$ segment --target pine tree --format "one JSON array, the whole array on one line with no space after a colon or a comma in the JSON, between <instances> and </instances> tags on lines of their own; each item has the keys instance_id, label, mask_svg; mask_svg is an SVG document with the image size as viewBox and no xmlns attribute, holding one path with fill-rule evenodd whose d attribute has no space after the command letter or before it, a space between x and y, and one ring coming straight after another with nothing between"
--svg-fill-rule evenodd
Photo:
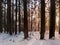
<instances>
[{"instance_id":1,"label":"pine tree","mask_svg":"<svg viewBox=\"0 0 60 45\"><path fill-rule=\"evenodd\" d=\"M23 0L24 10L24 39L27 39L28 37L28 24L27 13L27 0Z\"/></svg>"},{"instance_id":2,"label":"pine tree","mask_svg":"<svg viewBox=\"0 0 60 45\"><path fill-rule=\"evenodd\" d=\"M45 29L45 0L41 0L41 33L40 31L41 36L40 39L44 39Z\"/></svg>"},{"instance_id":3,"label":"pine tree","mask_svg":"<svg viewBox=\"0 0 60 45\"><path fill-rule=\"evenodd\" d=\"M2 32L3 31L2 26L2 0L0 0L0 32Z\"/></svg>"},{"instance_id":4,"label":"pine tree","mask_svg":"<svg viewBox=\"0 0 60 45\"><path fill-rule=\"evenodd\" d=\"M7 0L7 33L8 31L10 35L12 35L11 24L11 0Z\"/></svg>"},{"instance_id":5,"label":"pine tree","mask_svg":"<svg viewBox=\"0 0 60 45\"><path fill-rule=\"evenodd\" d=\"M55 0L51 0L50 5L51 3L50 10L50 25L49 28L50 26L49 33L49 39L53 38L55 35Z\"/></svg>"}]
</instances>

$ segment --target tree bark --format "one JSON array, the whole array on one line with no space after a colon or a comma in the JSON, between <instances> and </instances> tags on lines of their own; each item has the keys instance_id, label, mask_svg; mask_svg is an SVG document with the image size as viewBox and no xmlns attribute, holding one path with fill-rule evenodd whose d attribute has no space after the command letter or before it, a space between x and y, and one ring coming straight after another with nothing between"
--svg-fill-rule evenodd
<instances>
[{"instance_id":1,"label":"tree bark","mask_svg":"<svg viewBox=\"0 0 60 45\"><path fill-rule=\"evenodd\" d=\"M10 35L12 35L11 24L11 0L7 0L7 33L8 31Z\"/></svg>"},{"instance_id":2,"label":"tree bark","mask_svg":"<svg viewBox=\"0 0 60 45\"><path fill-rule=\"evenodd\" d=\"M7 26L6 28L7 24L6 19L7 21L6 16L7 18L6 8L4 6L4 32L8 31L7 30ZM6 4L5 5L6 7Z\"/></svg>"},{"instance_id":3,"label":"tree bark","mask_svg":"<svg viewBox=\"0 0 60 45\"><path fill-rule=\"evenodd\" d=\"M3 22L4 24L3 23L4 27L4 32L8 33L7 32L7 11L6 6L7 2L6 1L8 0L3 1L3 2L5 6L4 9L4 18Z\"/></svg>"},{"instance_id":4,"label":"tree bark","mask_svg":"<svg viewBox=\"0 0 60 45\"><path fill-rule=\"evenodd\" d=\"M12 9L11 20L11 29L14 34L14 4L13 2L12 4ZM12 1L14 2L14 0Z\"/></svg>"},{"instance_id":5,"label":"tree bark","mask_svg":"<svg viewBox=\"0 0 60 45\"><path fill-rule=\"evenodd\" d=\"M40 39L44 39L45 29L45 0L41 0L41 33L40 31L41 36Z\"/></svg>"},{"instance_id":6,"label":"tree bark","mask_svg":"<svg viewBox=\"0 0 60 45\"><path fill-rule=\"evenodd\" d=\"M15 18L16 16L15 25L15 34L17 34L17 0L16 1L16 11L15 9L16 13Z\"/></svg>"},{"instance_id":7,"label":"tree bark","mask_svg":"<svg viewBox=\"0 0 60 45\"><path fill-rule=\"evenodd\" d=\"M24 10L24 39L27 39L28 37L28 24L27 13L27 0L23 0Z\"/></svg>"},{"instance_id":8,"label":"tree bark","mask_svg":"<svg viewBox=\"0 0 60 45\"><path fill-rule=\"evenodd\" d=\"M19 34L21 31L21 20L20 9L20 0L19 1Z\"/></svg>"},{"instance_id":9,"label":"tree bark","mask_svg":"<svg viewBox=\"0 0 60 45\"><path fill-rule=\"evenodd\" d=\"M55 35L55 0L51 0L50 5L51 3L50 10L50 25L49 28L50 26L49 33L49 39L53 38Z\"/></svg>"},{"instance_id":10,"label":"tree bark","mask_svg":"<svg viewBox=\"0 0 60 45\"><path fill-rule=\"evenodd\" d=\"M0 0L0 32L2 32L3 31L2 26L2 0Z\"/></svg>"}]
</instances>

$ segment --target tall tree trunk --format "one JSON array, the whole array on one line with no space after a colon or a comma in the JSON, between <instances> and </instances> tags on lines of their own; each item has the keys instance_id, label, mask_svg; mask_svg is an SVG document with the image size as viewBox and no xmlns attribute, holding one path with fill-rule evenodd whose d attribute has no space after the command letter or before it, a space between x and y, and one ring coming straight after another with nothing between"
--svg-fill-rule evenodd
<instances>
[{"instance_id":1,"label":"tall tree trunk","mask_svg":"<svg viewBox=\"0 0 60 45\"><path fill-rule=\"evenodd\" d=\"M5 0L4 3L5 7L4 8L4 32L8 33L7 32L7 11L6 7L7 3L5 2L8 0Z\"/></svg>"},{"instance_id":2,"label":"tall tree trunk","mask_svg":"<svg viewBox=\"0 0 60 45\"><path fill-rule=\"evenodd\" d=\"M11 29L14 34L14 4L12 2L12 9L11 20ZM14 3L14 0L13 1Z\"/></svg>"},{"instance_id":3,"label":"tall tree trunk","mask_svg":"<svg viewBox=\"0 0 60 45\"><path fill-rule=\"evenodd\" d=\"M3 31L2 26L2 0L0 0L0 32L2 32Z\"/></svg>"},{"instance_id":4,"label":"tall tree trunk","mask_svg":"<svg viewBox=\"0 0 60 45\"><path fill-rule=\"evenodd\" d=\"M59 1L59 35L60 33L60 0Z\"/></svg>"},{"instance_id":5,"label":"tall tree trunk","mask_svg":"<svg viewBox=\"0 0 60 45\"><path fill-rule=\"evenodd\" d=\"M28 24L27 13L27 0L23 0L24 8L24 39L27 39L28 37Z\"/></svg>"},{"instance_id":6,"label":"tall tree trunk","mask_svg":"<svg viewBox=\"0 0 60 45\"><path fill-rule=\"evenodd\" d=\"M4 6L4 32L8 31L6 29L6 8ZM6 6L6 5L5 4L5 6Z\"/></svg>"},{"instance_id":7,"label":"tall tree trunk","mask_svg":"<svg viewBox=\"0 0 60 45\"><path fill-rule=\"evenodd\" d=\"M40 39L44 39L45 29L45 0L41 0L41 33L40 31L41 36Z\"/></svg>"},{"instance_id":8,"label":"tall tree trunk","mask_svg":"<svg viewBox=\"0 0 60 45\"><path fill-rule=\"evenodd\" d=\"M7 31L8 31L10 35L12 35L11 24L11 0L7 0Z\"/></svg>"},{"instance_id":9,"label":"tall tree trunk","mask_svg":"<svg viewBox=\"0 0 60 45\"><path fill-rule=\"evenodd\" d=\"M16 10L15 10L16 12L15 19L16 17L15 22L15 34L17 34L17 0L16 1Z\"/></svg>"},{"instance_id":10,"label":"tall tree trunk","mask_svg":"<svg viewBox=\"0 0 60 45\"><path fill-rule=\"evenodd\" d=\"M20 9L20 0L19 1L19 34L21 31L21 20Z\"/></svg>"},{"instance_id":11,"label":"tall tree trunk","mask_svg":"<svg viewBox=\"0 0 60 45\"><path fill-rule=\"evenodd\" d=\"M49 28L50 26L49 32L50 30L49 35L49 39L53 38L55 35L55 0L51 0L50 4L51 2L50 13L50 25Z\"/></svg>"}]
</instances>

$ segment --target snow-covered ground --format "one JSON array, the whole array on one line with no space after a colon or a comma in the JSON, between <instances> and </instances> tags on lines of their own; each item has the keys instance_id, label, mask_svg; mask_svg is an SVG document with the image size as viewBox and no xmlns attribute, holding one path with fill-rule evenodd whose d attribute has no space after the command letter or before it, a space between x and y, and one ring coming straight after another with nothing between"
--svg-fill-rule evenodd
<instances>
[{"instance_id":1,"label":"snow-covered ground","mask_svg":"<svg viewBox=\"0 0 60 45\"><path fill-rule=\"evenodd\" d=\"M57 31L56 30L55 36L55 40L49 39L48 38L49 35L48 30L45 34L45 40L41 40L39 39L40 37L40 33L39 32L35 32L29 33L29 38L24 40L24 35L22 31L20 34L10 36L9 34L3 33L0 34L0 45L60 45L60 37Z\"/></svg>"}]
</instances>

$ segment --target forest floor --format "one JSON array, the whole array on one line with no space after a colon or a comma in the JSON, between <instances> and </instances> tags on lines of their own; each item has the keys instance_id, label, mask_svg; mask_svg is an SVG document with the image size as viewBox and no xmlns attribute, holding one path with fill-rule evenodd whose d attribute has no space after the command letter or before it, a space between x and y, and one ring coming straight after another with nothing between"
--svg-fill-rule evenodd
<instances>
[{"instance_id":1,"label":"forest floor","mask_svg":"<svg viewBox=\"0 0 60 45\"><path fill-rule=\"evenodd\" d=\"M6 33L2 33L0 34L0 45L60 45L60 35L58 34L57 30L55 34L55 38L54 37L52 39L48 39L49 38L49 34L47 30L45 34L45 39L44 40L40 40L40 33L39 32L31 32L31 33L29 33L29 38L24 40L24 35L22 31L20 34L10 36L12 35L6 34ZM53 40L54 39L54 40Z\"/></svg>"}]
</instances>

